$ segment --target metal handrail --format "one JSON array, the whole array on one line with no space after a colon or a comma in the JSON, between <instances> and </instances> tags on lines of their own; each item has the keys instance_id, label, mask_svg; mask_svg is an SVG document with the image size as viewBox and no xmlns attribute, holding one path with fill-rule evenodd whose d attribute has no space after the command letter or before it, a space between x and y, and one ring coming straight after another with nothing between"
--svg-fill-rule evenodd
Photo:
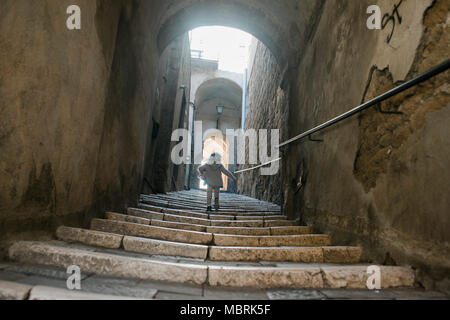
<instances>
[{"instance_id":1,"label":"metal handrail","mask_svg":"<svg viewBox=\"0 0 450 320\"><path fill-rule=\"evenodd\" d=\"M355 108L348 111L343 114L324 123L299 135L292 138L282 143L277 146L279 148L301 139L309 136L313 134L331 126L356 114L361 112L390 98L393 96L398 94L439 74L449 69L450 65L450 59L447 59L446 61L436 66L424 73L415 78L404 83L369 101Z\"/></svg>"},{"instance_id":2,"label":"metal handrail","mask_svg":"<svg viewBox=\"0 0 450 320\"><path fill-rule=\"evenodd\" d=\"M275 162L283 160L282 159L281 157L276 159L259 165L254 167L237 171L233 172L236 173L234 174L241 173L257 169L265 166Z\"/></svg>"},{"instance_id":3,"label":"metal handrail","mask_svg":"<svg viewBox=\"0 0 450 320\"><path fill-rule=\"evenodd\" d=\"M450 59L447 60L422 74L392 89L377 97L330 120L299 135L296 136L276 146L278 149L306 137L310 137L313 134L327 128L352 116L380 103L394 96L439 74L444 72L450 68ZM280 160L281 158L250 168L234 172L236 173L240 173L254 170Z\"/></svg>"}]
</instances>

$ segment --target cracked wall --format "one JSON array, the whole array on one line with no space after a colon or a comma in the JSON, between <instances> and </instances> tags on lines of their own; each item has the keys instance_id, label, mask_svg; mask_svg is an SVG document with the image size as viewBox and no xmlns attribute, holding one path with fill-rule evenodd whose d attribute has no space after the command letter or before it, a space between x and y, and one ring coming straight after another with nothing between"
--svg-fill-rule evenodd
<instances>
[{"instance_id":1,"label":"cracked wall","mask_svg":"<svg viewBox=\"0 0 450 320\"><path fill-rule=\"evenodd\" d=\"M409 264L418 270L420 284L428 288L448 290L450 263L449 215L450 169L450 151L446 140L449 135L449 72L446 73L318 134L313 138L322 138L324 142L312 142L307 139L293 144L286 149L289 159L287 164L288 180L295 179L298 162L304 161L305 186L297 195L289 185L285 189L285 209L289 214L315 226L317 231L331 233L334 242L364 246L364 260L377 263ZM403 1L399 7L402 23L396 24L391 41L387 43L391 25L381 31L369 31L366 26L368 1L350 2L326 1L316 29L301 59L295 82L292 86L289 122L290 135L299 134L358 105L431 68L449 57L448 15L449 9L448 1ZM384 13L392 13L394 3L390 1L377 1Z\"/></svg>"}]
</instances>

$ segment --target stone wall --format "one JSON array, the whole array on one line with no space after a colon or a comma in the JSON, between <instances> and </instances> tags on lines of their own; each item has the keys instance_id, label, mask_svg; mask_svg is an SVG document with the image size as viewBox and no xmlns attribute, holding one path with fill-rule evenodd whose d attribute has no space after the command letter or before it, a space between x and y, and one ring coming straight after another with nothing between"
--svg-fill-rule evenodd
<instances>
[{"instance_id":1,"label":"stone wall","mask_svg":"<svg viewBox=\"0 0 450 320\"><path fill-rule=\"evenodd\" d=\"M145 166L146 166L144 190L145 193L161 193L173 190L182 190L184 187L184 166L174 166L171 160L171 152L176 143L171 141L172 131L180 127L187 129L187 125L190 96L190 46L188 36L185 35L173 41L169 47L165 50L160 62L160 67L157 92L158 92L153 115L152 120L157 126L154 136L149 142ZM183 85L186 89L181 89Z\"/></svg>"},{"instance_id":2,"label":"stone wall","mask_svg":"<svg viewBox=\"0 0 450 320\"><path fill-rule=\"evenodd\" d=\"M2 3L0 18L0 229L0 239L51 237L53 229L62 224L87 227L92 217L102 217L105 210L123 211L127 205L136 205L143 184L146 150L152 147L153 115L164 114L166 106L156 106L157 79L163 79L169 67L164 64L171 50L158 53L156 35L159 28L157 19L148 19L160 10L161 2L105 0L50 1L7 0ZM82 29L70 31L66 28L66 8L73 3L81 7ZM176 97L176 104L180 106L175 112L172 124L179 124L181 104L180 89L165 94ZM189 70L185 58L183 70ZM179 181L183 181L183 172L179 172ZM149 180L155 172L150 168ZM170 139L164 143L169 150ZM187 45L184 37L184 57Z\"/></svg>"},{"instance_id":3,"label":"stone wall","mask_svg":"<svg viewBox=\"0 0 450 320\"><path fill-rule=\"evenodd\" d=\"M280 84L282 79L282 75L277 60L266 46L258 40L254 40L252 46L251 55L248 78L247 103L245 129L253 129L257 130L262 129L280 129L280 139L285 140L288 135L287 126L288 104L288 97L287 92L280 89ZM281 204L283 200L283 191L280 187L283 183L283 166L280 166L279 174L272 176L264 176L260 175L260 170L256 170L243 173L238 175L238 192L253 197ZM253 165L240 165L238 169L245 169Z\"/></svg>"},{"instance_id":4,"label":"stone wall","mask_svg":"<svg viewBox=\"0 0 450 320\"><path fill-rule=\"evenodd\" d=\"M315 136L324 139L323 143L305 140L286 147L288 162L286 181L296 179L299 164L304 161L304 188L295 195L293 186L285 189L285 211L315 226L317 232L330 232L335 242L364 246L365 259L376 263L397 264L409 264L418 269L420 283L429 288L449 288L450 254L450 222L449 217L450 195L450 151L448 142L450 113L449 102L449 72L439 76L351 119L345 121ZM366 9L374 1L326 1L317 18L317 25L302 55L295 80L291 87L291 106L289 116L289 128L291 136L301 133L368 100L421 73L449 58L448 12L450 4L446 0L429 1L403 1L398 10L402 18L401 24L397 21L389 44L387 39L392 29L392 22L383 30L368 30ZM384 13L392 14L396 1L376 1Z\"/></svg>"},{"instance_id":5,"label":"stone wall","mask_svg":"<svg viewBox=\"0 0 450 320\"><path fill-rule=\"evenodd\" d=\"M6 0L1 3L0 24L0 226L0 238L20 233L25 234L33 230L49 230L61 220L82 220L95 201L94 192L104 120L104 107L107 99L108 85L117 34L117 28L122 5L121 1L76 1L83 9L83 25L80 31L69 31L65 24L67 17L66 8L75 1L22 1Z\"/></svg>"}]
</instances>

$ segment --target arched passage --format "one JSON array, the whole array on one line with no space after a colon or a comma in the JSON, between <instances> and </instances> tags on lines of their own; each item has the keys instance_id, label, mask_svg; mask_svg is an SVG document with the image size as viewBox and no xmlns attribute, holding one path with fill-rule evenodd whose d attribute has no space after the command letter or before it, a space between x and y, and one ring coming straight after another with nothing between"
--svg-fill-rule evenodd
<instances>
[{"instance_id":1,"label":"arched passage","mask_svg":"<svg viewBox=\"0 0 450 320\"><path fill-rule=\"evenodd\" d=\"M242 88L236 83L230 80L223 78L218 78L216 79L208 80L201 85L195 94L196 115L195 117L196 121L202 121L203 133L210 129L216 129L221 131L225 135L227 129L235 129L240 128L242 112ZM223 107L222 113L219 113L217 107Z\"/></svg>"},{"instance_id":2,"label":"arched passage","mask_svg":"<svg viewBox=\"0 0 450 320\"><path fill-rule=\"evenodd\" d=\"M228 142L224 139L227 129L231 129L235 130L240 128L242 112L242 89L239 84L231 80L223 78L216 78L204 82L197 90L195 94L195 113L194 120L202 122L202 128L203 142L201 155L193 154L193 160L199 156L205 161L212 152L219 152L222 156L225 167L229 169L235 169L229 166L230 161L234 165L236 162L236 149L230 155L231 150L228 150ZM190 186L194 188L198 188L200 182L196 175L196 171L192 170ZM235 188L234 184L231 188L224 176L224 184L225 190ZM212 140L211 138L211 132L216 132ZM191 131L193 123L190 123Z\"/></svg>"},{"instance_id":3,"label":"arched passage","mask_svg":"<svg viewBox=\"0 0 450 320\"><path fill-rule=\"evenodd\" d=\"M219 25L240 29L251 34L265 44L276 58L282 70L289 63L294 64L295 58L292 48L298 48L301 36L296 24L290 20L295 21L295 8L291 8L287 5L280 6L276 1L253 1L231 0L225 1L214 0L210 1L179 1L172 7L167 9L161 21L161 26L158 33L157 40L159 51L163 52L170 42L179 36L197 27Z\"/></svg>"}]
</instances>

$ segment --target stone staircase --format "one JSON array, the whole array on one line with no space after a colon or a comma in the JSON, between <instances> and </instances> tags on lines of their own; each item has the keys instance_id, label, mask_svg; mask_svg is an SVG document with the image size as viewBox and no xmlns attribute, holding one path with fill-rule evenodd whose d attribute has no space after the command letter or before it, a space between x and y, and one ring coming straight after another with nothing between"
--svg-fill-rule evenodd
<instances>
[{"instance_id":1,"label":"stone staircase","mask_svg":"<svg viewBox=\"0 0 450 320\"><path fill-rule=\"evenodd\" d=\"M217 212L205 213L206 192L200 191L183 191L161 195L142 195L138 208L128 208L127 213L106 212L104 219L92 219L90 230L60 226L56 233L58 240L45 242L15 242L9 249L9 258L16 263L64 268L73 265L79 266L82 272L105 276L217 287L252 288L333 288L366 289L368 264L360 264L361 247L337 246L332 244L329 235L315 234L310 226L299 226L298 221L290 221L280 213L280 207L274 204L235 194L221 194L221 209ZM381 288L413 287L415 278L413 270L407 267L381 266Z\"/></svg>"}]
</instances>

